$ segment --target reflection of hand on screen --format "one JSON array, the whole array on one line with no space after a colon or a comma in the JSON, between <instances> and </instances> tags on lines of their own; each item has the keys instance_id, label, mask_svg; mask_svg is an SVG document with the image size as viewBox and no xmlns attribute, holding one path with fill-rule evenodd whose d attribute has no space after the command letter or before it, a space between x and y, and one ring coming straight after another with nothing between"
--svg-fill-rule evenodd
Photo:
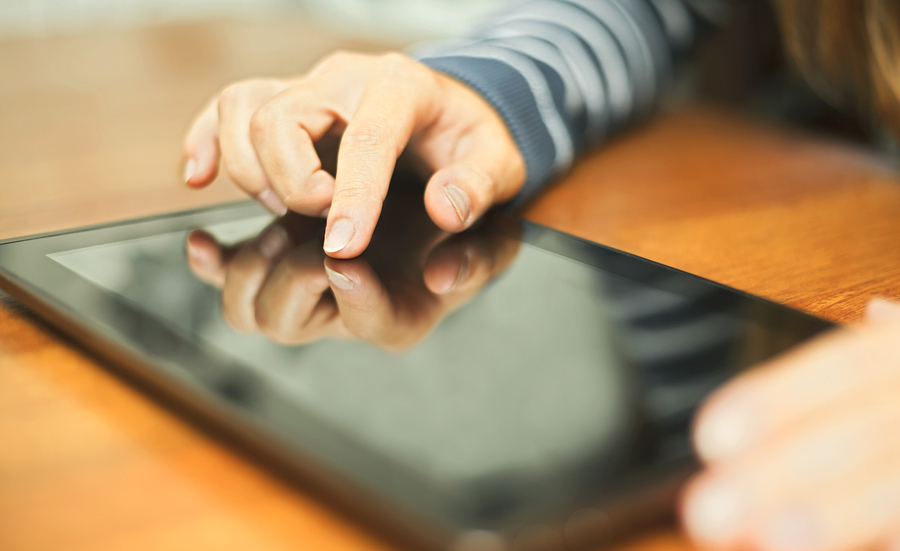
<instances>
[{"instance_id":1,"label":"reflection of hand on screen","mask_svg":"<svg viewBox=\"0 0 900 551\"><path fill-rule=\"evenodd\" d=\"M481 228L462 234L452 235L441 231L427 220L411 215L403 218L404 230L401 235L376 236L365 256L347 260L327 258L321 248L323 224L320 220L290 214L272 223L256 237L234 245L223 245L202 229L189 233L187 242L189 265L197 277L222 289L224 315L231 326L242 332L261 331L272 340L284 344L300 344L331 336L364 340L388 350L403 350L420 341L445 316L466 302L512 262L518 249L518 242Z\"/></svg>"}]
</instances>

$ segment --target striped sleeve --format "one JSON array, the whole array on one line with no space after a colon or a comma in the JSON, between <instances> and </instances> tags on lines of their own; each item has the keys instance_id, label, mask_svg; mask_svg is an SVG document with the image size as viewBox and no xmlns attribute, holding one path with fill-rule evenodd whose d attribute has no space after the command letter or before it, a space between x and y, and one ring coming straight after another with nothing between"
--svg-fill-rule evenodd
<instances>
[{"instance_id":1,"label":"striped sleeve","mask_svg":"<svg viewBox=\"0 0 900 551\"><path fill-rule=\"evenodd\" d=\"M724 0L526 0L509 3L465 36L449 42L419 49L412 55L430 67L466 83L492 104L505 121L526 162L527 181L514 202L520 204L535 194L545 183L569 168L576 154L651 111L672 72L673 61L693 44L699 28L723 16Z\"/></svg>"}]
</instances>

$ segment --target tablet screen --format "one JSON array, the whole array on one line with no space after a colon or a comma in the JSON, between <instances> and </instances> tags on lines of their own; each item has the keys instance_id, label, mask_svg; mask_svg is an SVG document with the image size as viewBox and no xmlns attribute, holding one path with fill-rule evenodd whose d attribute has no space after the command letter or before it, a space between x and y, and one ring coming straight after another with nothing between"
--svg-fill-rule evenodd
<instances>
[{"instance_id":1,"label":"tablet screen","mask_svg":"<svg viewBox=\"0 0 900 551\"><path fill-rule=\"evenodd\" d=\"M224 319L219 290L194 277L184 257L185 231L168 234L56 254L52 258L81 276L139 304L142 309L215 346L259 372L316 413L348 433L439 482L452 484L496 474L541 472L603 448L613 455L635 421L628 394L637 383L618 357L609 303L599 290L603 282L598 271L527 245L520 248L511 265L463 306L446 316L432 332L404 351L387 351L365 341L326 337L304 345L279 345L262 334L239 333ZM251 238L272 220L266 217L205 228L212 234L230 242ZM734 332L734 320L709 318L705 338L712 344Z\"/></svg>"}]
</instances>

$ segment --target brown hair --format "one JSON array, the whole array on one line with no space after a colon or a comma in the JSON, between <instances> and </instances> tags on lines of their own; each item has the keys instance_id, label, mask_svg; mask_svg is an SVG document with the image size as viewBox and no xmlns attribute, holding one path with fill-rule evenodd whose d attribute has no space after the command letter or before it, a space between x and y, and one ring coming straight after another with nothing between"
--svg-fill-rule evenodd
<instances>
[{"instance_id":1,"label":"brown hair","mask_svg":"<svg viewBox=\"0 0 900 551\"><path fill-rule=\"evenodd\" d=\"M774 0L779 13L787 50L799 68L815 88L828 100L843 104L854 102L869 116L881 116L889 127L900 137L900 3L896 0Z\"/></svg>"}]
</instances>

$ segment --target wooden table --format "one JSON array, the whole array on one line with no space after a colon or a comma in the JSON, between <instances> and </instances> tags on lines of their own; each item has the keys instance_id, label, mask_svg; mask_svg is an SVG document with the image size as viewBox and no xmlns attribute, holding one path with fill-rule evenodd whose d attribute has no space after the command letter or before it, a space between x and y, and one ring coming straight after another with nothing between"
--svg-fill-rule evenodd
<instances>
[{"instance_id":1,"label":"wooden table","mask_svg":"<svg viewBox=\"0 0 900 551\"><path fill-rule=\"evenodd\" d=\"M840 322L854 322L869 296L900 297L900 184L884 160L851 146L753 122L738 115L700 106L665 114L582 160L570 175L525 210L527 218L597 241L602 242ZM151 550L386 549L390 546L295 487L288 486L251 461L194 428L112 374L80 348L5 297L0 308L0 550ZM198 206L240 197L225 180L202 192L184 190L178 179L180 136L191 114L213 90L230 80L250 75L298 73L330 49L355 46L317 31L304 21L284 20L264 23L223 22L35 40L0 41L0 238ZM690 547L672 528L662 528L622 545L633 550L671 551Z\"/></svg>"}]
</instances>

